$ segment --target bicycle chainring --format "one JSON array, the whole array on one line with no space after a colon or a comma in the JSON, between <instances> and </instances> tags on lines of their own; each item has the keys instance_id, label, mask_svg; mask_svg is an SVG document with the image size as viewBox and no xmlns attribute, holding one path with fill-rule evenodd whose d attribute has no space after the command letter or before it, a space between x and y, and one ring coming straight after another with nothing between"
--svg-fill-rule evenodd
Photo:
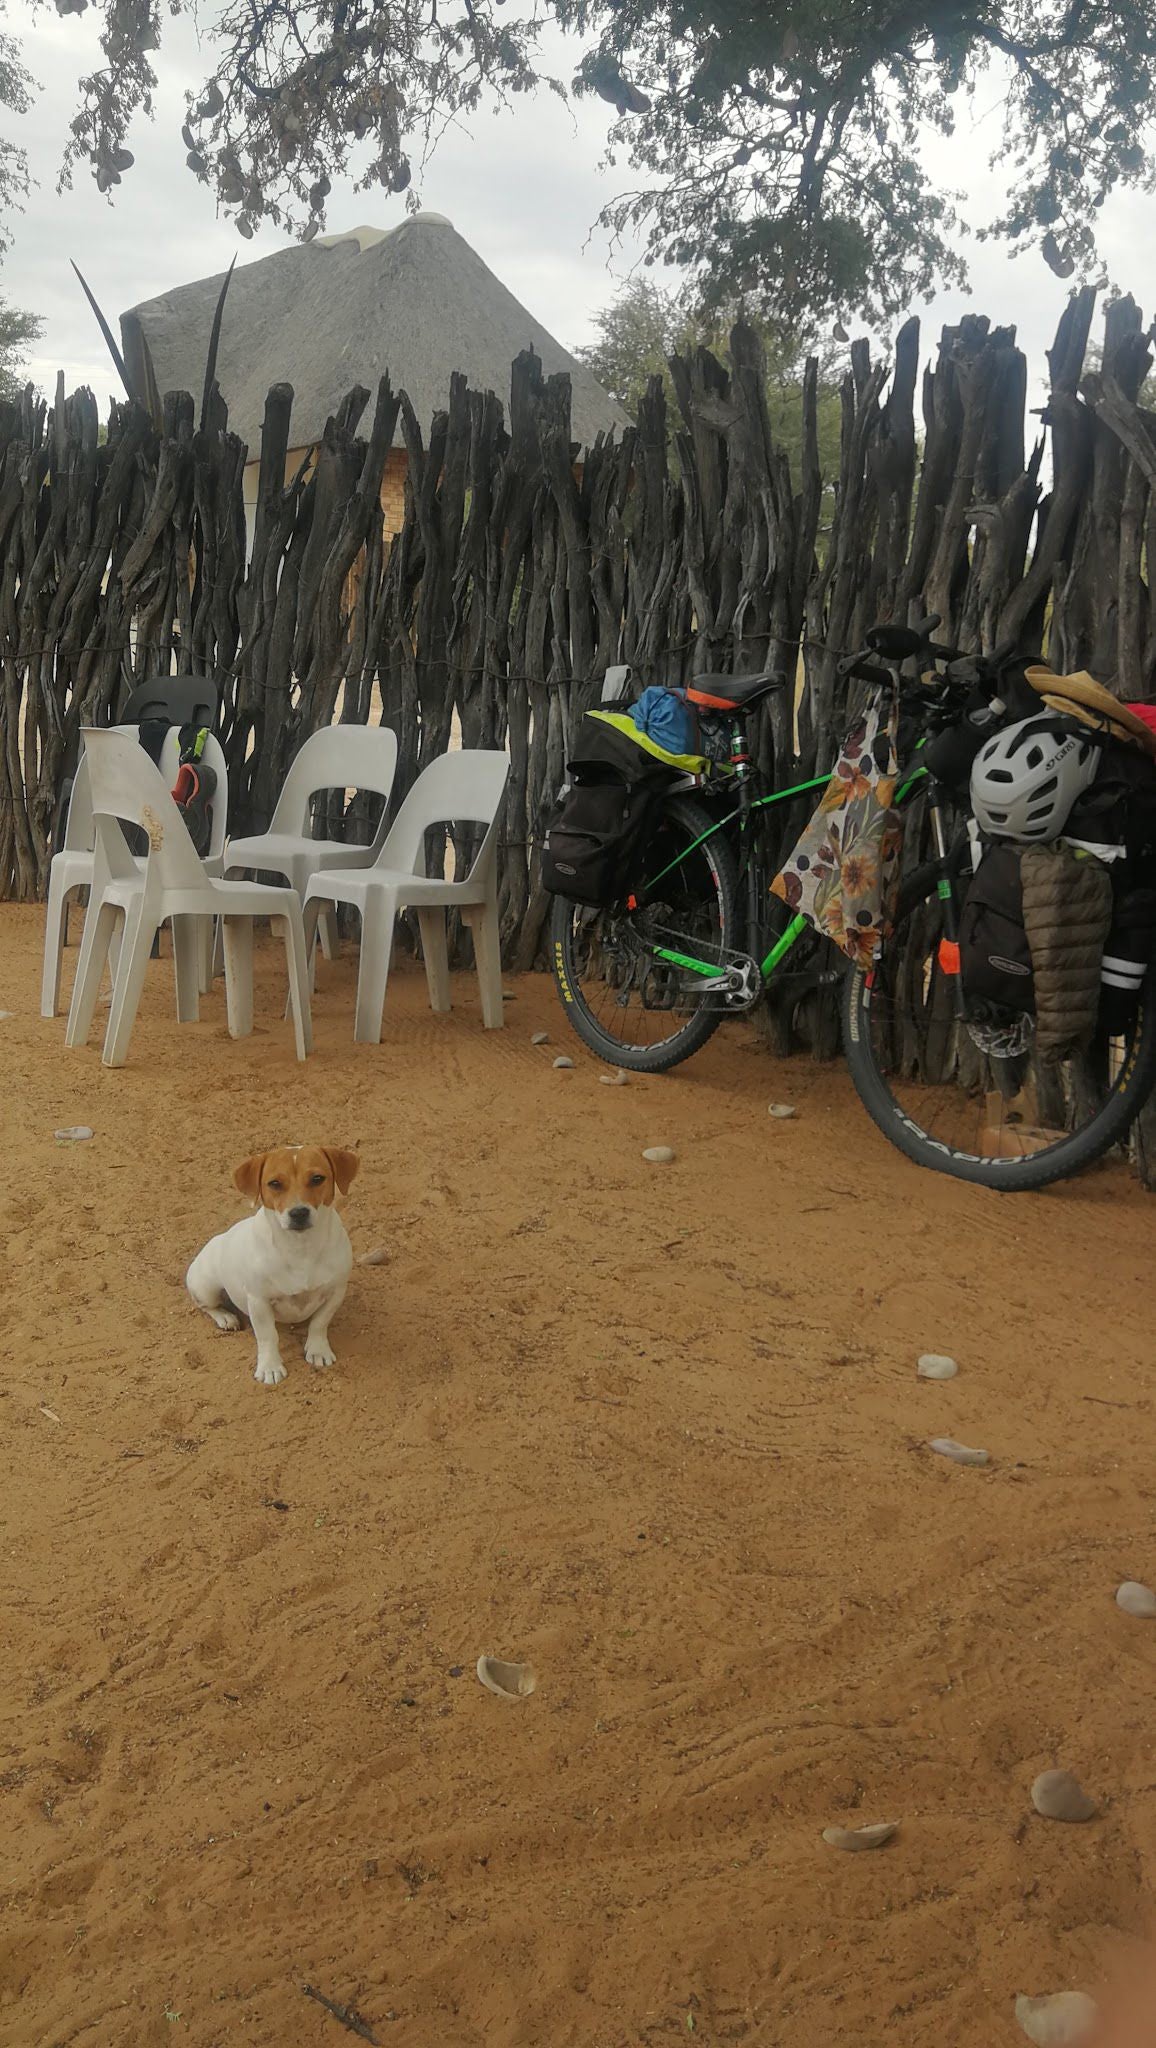
<instances>
[{"instance_id":1,"label":"bicycle chainring","mask_svg":"<svg viewBox=\"0 0 1156 2048\"><path fill-rule=\"evenodd\" d=\"M713 999L712 1004L731 1014L741 1013L755 1006L765 991L760 965L750 954L728 950L720 953L717 976L707 979L668 963L656 962L648 969L642 999L647 1007L675 1008L680 998L696 995ZM670 949L692 953L698 942L676 931L655 926L648 936L651 944L668 945ZM663 999L649 1003L646 994L653 977L656 991L661 990Z\"/></svg>"}]
</instances>

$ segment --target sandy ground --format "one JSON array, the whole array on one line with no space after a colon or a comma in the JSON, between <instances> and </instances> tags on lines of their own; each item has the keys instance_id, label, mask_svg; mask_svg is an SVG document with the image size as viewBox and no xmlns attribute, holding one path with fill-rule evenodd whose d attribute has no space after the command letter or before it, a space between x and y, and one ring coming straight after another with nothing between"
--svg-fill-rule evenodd
<instances>
[{"instance_id":1,"label":"sandy ground","mask_svg":"<svg viewBox=\"0 0 1156 2048\"><path fill-rule=\"evenodd\" d=\"M153 969L129 1068L112 1074L36 1016L39 914L0 910L0 1022L4 1469L0 1641L0 2040L5 2046L335 2048L355 2038L303 1986L355 2010L389 2048L615 2048L680 2040L812 2048L892 2042L970 2048L1015 2041L1014 1994L1090 1988L1142 1931L1156 1870L1155 1627L1119 1614L1112 1594L1126 1576L1155 1582L1153 1206L1115 1166L1049 1196L1001 1198L917 1172L873 1132L840 1069L774 1065L737 1026L678 1075L610 1090L562 1024L545 981L517 980L504 1033L483 1034L473 985L461 977L452 1018L431 1017L420 972L397 974L381 1048L353 1047L351 963L321 969L315 1058L296 1068L265 953L256 1035L230 1044L218 993L195 1028L174 1025L168 964ZM240 1214L229 1173L249 1149L297 1138L361 1145L365 1167L346 1210L356 1252L387 1246L388 1264L359 1268L334 1332L340 1364L312 1374L291 1338L282 1388L256 1386L250 1336L219 1337L184 1299L181 1273L202 1239ZM1066 1828L1031 1814L1030 1782L1054 1763L1071 1767L1104 1806L1090 1827ZM481 1651L534 1659L541 1688L517 1706L491 1697L473 1675ZM877 1855L847 1857L824 1845L824 1826L893 1819L901 1835ZM922 1448L941 1432L990 1449L991 1470L958 1470ZM921 1350L954 1352L962 1371L948 1386L916 1382ZM91 1124L91 1144L56 1145L56 1126ZM675 1143L676 1165L647 1167L643 1145ZM771 1121L769 1099L796 1103L795 1122Z\"/></svg>"}]
</instances>

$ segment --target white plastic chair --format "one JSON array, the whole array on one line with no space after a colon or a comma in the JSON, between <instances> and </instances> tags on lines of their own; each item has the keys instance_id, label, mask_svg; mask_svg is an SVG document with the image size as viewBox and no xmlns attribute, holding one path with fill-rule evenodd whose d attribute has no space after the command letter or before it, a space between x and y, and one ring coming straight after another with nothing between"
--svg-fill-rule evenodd
<instances>
[{"instance_id":1,"label":"white plastic chair","mask_svg":"<svg viewBox=\"0 0 1156 2048\"><path fill-rule=\"evenodd\" d=\"M204 921L222 917L229 1033L236 1038L251 1032L253 1008L253 919L267 916L283 930L298 1059L305 1059L311 1045L307 960L300 899L289 889L216 879L207 875L164 778L133 737L104 728L83 733L95 830L94 871L67 1031L71 1048L87 1042L106 961L119 928L121 937L103 1056L105 1066L124 1065L155 932L164 921L172 920L178 1022L198 1021ZM140 864L129 851L118 821L143 827L151 841L147 858Z\"/></svg>"},{"instance_id":2,"label":"white plastic chair","mask_svg":"<svg viewBox=\"0 0 1156 2048\"><path fill-rule=\"evenodd\" d=\"M73 783L61 850L54 855L50 865L41 997L41 1016L54 1017L59 1009L61 976L70 897L81 888L91 888L94 862L95 835L87 763L82 752ZM216 775L210 846L203 863L206 874L220 878L227 830L228 781L226 759L219 741L209 734L202 757ZM166 735L161 758L161 772L170 788L175 783L180 749L180 733L175 727ZM210 987L212 927L202 935L201 991ZM132 725L111 728L136 740L138 728Z\"/></svg>"},{"instance_id":3,"label":"white plastic chair","mask_svg":"<svg viewBox=\"0 0 1156 2048\"><path fill-rule=\"evenodd\" d=\"M227 875L242 871L282 874L303 900L312 876L329 868L348 870L372 866L381 852L388 828L386 808L373 842L365 846L310 837L310 804L316 793L332 789L369 791L382 797L387 807L396 771L398 740L391 728L340 724L322 728L308 737L289 768L267 832L252 837L229 841L223 872ZM322 944L328 958L333 946L327 920L322 923Z\"/></svg>"},{"instance_id":4,"label":"white plastic chair","mask_svg":"<svg viewBox=\"0 0 1156 2048\"><path fill-rule=\"evenodd\" d=\"M465 750L440 756L427 767L408 794L382 846L376 864L368 870L329 870L314 877L306 891L306 930L310 951L323 907L336 901L353 905L361 914L362 932L354 1031L356 1042L380 1042L396 915L404 907L417 909L431 1008L444 1013L451 1009L445 911L455 906L472 932L485 1028L503 1026L497 884L497 826L509 769L505 753ZM454 882L425 876L425 836L429 827L451 821L479 823L487 828L468 877Z\"/></svg>"}]
</instances>

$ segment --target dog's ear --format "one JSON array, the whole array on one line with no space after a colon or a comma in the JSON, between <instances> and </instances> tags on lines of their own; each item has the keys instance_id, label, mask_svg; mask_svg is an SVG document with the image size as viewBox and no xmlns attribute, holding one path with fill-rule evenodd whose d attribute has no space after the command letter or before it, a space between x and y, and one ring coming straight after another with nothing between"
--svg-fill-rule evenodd
<instances>
[{"instance_id":1,"label":"dog's ear","mask_svg":"<svg viewBox=\"0 0 1156 2048\"><path fill-rule=\"evenodd\" d=\"M233 1175L234 1182L239 1191L256 1205L260 1198L262 1173L266 1154L255 1154L248 1157L237 1166Z\"/></svg>"},{"instance_id":2,"label":"dog's ear","mask_svg":"<svg viewBox=\"0 0 1156 2048\"><path fill-rule=\"evenodd\" d=\"M336 1185L341 1194L346 1194L360 1167L359 1155L354 1151L326 1147L325 1151L331 1167Z\"/></svg>"}]
</instances>

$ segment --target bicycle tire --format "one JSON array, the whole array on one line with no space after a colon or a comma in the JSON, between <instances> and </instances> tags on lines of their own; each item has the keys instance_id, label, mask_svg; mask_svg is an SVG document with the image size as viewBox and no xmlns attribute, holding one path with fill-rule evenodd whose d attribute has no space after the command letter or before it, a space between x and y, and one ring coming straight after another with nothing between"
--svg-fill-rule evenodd
<instances>
[{"instance_id":1,"label":"bicycle tire","mask_svg":"<svg viewBox=\"0 0 1156 2048\"><path fill-rule=\"evenodd\" d=\"M1033 1192L1075 1175L1091 1165L1124 1138L1156 1083L1156 964L1147 974L1127 1054L1101 1108L1084 1124L1047 1149L1015 1158L994 1158L950 1147L923 1131L892 1094L888 1078L880 1069L869 1024L870 994L866 971L853 968L846 977L843 1001L844 1048L849 1072L864 1107L884 1136L913 1163L957 1179L1004 1192ZM938 869L930 864L914 872L901 892L895 926L937 894Z\"/></svg>"},{"instance_id":2,"label":"bicycle tire","mask_svg":"<svg viewBox=\"0 0 1156 2048\"><path fill-rule=\"evenodd\" d=\"M551 918L551 957L556 985L566 1019L587 1048L609 1064L634 1072L663 1073L682 1063L702 1047L725 1019L721 1008L703 1003L692 1012L683 1028L657 1046L642 1047L615 1037L605 1029L582 994L582 975L576 953L577 920L588 914L566 897L555 898ZM712 871L718 898L721 949L735 949L738 923L738 876L733 852L723 833L717 831L700 851ZM656 832L667 821L691 841L699 839L716 822L702 805L687 796L671 796L661 807Z\"/></svg>"}]
</instances>

